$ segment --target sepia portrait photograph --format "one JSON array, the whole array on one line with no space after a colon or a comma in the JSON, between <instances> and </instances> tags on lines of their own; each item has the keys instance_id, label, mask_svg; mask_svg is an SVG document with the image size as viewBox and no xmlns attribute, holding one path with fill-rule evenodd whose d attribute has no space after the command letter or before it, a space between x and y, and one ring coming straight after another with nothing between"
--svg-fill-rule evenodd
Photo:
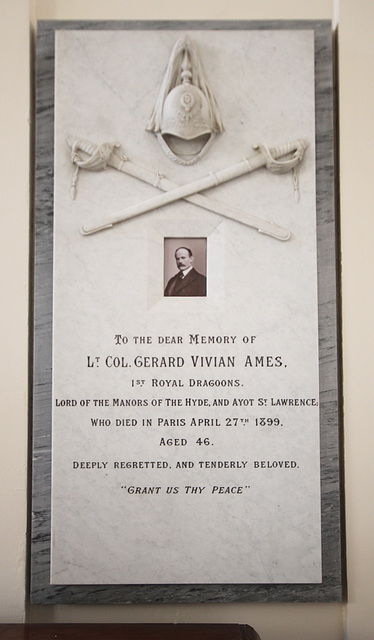
<instances>
[{"instance_id":1,"label":"sepia portrait photograph","mask_svg":"<svg viewBox=\"0 0 374 640\"><path fill-rule=\"evenodd\" d=\"M207 295L207 280L206 275L207 253L207 242L206 238L165 238L164 247L164 270L165 276L164 280L165 286L164 295L167 297L175 296L180 297L202 297Z\"/></svg>"}]
</instances>

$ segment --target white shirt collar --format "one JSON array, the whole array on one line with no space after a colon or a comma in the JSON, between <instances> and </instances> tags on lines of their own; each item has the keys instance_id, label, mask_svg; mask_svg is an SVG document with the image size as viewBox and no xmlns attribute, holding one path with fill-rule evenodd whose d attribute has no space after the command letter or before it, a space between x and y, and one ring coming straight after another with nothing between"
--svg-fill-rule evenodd
<instances>
[{"instance_id":1,"label":"white shirt collar","mask_svg":"<svg viewBox=\"0 0 374 640\"><path fill-rule=\"evenodd\" d=\"M180 272L181 274L182 279L184 279L187 275L193 268L191 265L189 268L185 270Z\"/></svg>"}]
</instances>

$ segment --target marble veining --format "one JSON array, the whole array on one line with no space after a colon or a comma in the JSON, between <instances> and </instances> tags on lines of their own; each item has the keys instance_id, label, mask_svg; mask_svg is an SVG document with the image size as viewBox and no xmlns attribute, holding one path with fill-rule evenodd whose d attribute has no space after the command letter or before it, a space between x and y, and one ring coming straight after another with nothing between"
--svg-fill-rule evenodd
<instances>
[{"instance_id":1,"label":"marble veining","mask_svg":"<svg viewBox=\"0 0 374 640\"><path fill-rule=\"evenodd\" d=\"M340 472L339 449L340 445L338 365L339 361L338 343L339 335L338 313L339 307L335 237L336 231L334 191L333 102L331 24L326 21L252 22L130 22L61 22L39 23L36 66L37 84L36 113L36 157L35 170L36 190L35 211L34 320L33 425L33 489L31 564L31 602L36 603L118 603L292 601L340 601L343 590L340 497ZM53 239L53 203L54 33L59 29L104 30L171 29L177 30L226 29L312 29L315 37L316 97L316 172L319 298L320 392L322 495L322 553L323 579L321 584L287 584L265 585L246 584L174 585L51 585L49 577L50 567L50 522L52 353Z\"/></svg>"}]
</instances>

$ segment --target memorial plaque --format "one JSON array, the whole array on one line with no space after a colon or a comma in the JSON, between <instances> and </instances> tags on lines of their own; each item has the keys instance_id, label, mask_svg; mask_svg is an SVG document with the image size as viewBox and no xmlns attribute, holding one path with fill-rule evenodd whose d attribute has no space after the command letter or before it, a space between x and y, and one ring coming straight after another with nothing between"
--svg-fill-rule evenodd
<instances>
[{"instance_id":1,"label":"memorial plaque","mask_svg":"<svg viewBox=\"0 0 374 640\"><path fill-rule=\"evenodd\" d=\"M329 22L193 23L40 23L37 58L35 267L33 532L31 597L33 602L173 602L263 600L340 600L342 588L340 550L338 374L331 29Z\"/></svg>"}]
</instances>

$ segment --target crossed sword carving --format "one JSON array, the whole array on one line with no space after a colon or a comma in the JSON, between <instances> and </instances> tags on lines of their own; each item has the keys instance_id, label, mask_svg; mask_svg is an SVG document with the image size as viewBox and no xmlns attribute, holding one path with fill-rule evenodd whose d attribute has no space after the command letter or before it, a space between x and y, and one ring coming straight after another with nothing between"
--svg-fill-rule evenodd
<instances>
[{"instance_id":1,"label":"crossed sword carving","mask_svg":"<svg viewBox=\"0 0 374 640\"><path fill-rule=\"evenodd\" d=\"M71 160L75 167L70 196L75 197L78 172L80 168L93 171L103 170L109 166L157 187L165 192L145 201L122 210L103 220L95 221L85 225L81 229L82 235L89 235L110 228L119 223L138 216L175 201L182 199L221 215L256 229L257 231L282 241L287 241L291 235L289 230L236 208L217 201L200 193L213 187L265 166L270 172L282 174L294 169L294 177L297 165L301 162L308 144L303 138L271 149L265 144L253 146L259 153L236 164L184 185L179 185L167 179L163 174L154 172L133 163L125 156L115 152L121 146L117 143L105 143L97 145L82 139L69 138L67 142L71 150ZM295 196L298 196L298 182L294 179ZM279 159L292 154L290 159L279 160Z\"/></svg>"}]
</instances>

